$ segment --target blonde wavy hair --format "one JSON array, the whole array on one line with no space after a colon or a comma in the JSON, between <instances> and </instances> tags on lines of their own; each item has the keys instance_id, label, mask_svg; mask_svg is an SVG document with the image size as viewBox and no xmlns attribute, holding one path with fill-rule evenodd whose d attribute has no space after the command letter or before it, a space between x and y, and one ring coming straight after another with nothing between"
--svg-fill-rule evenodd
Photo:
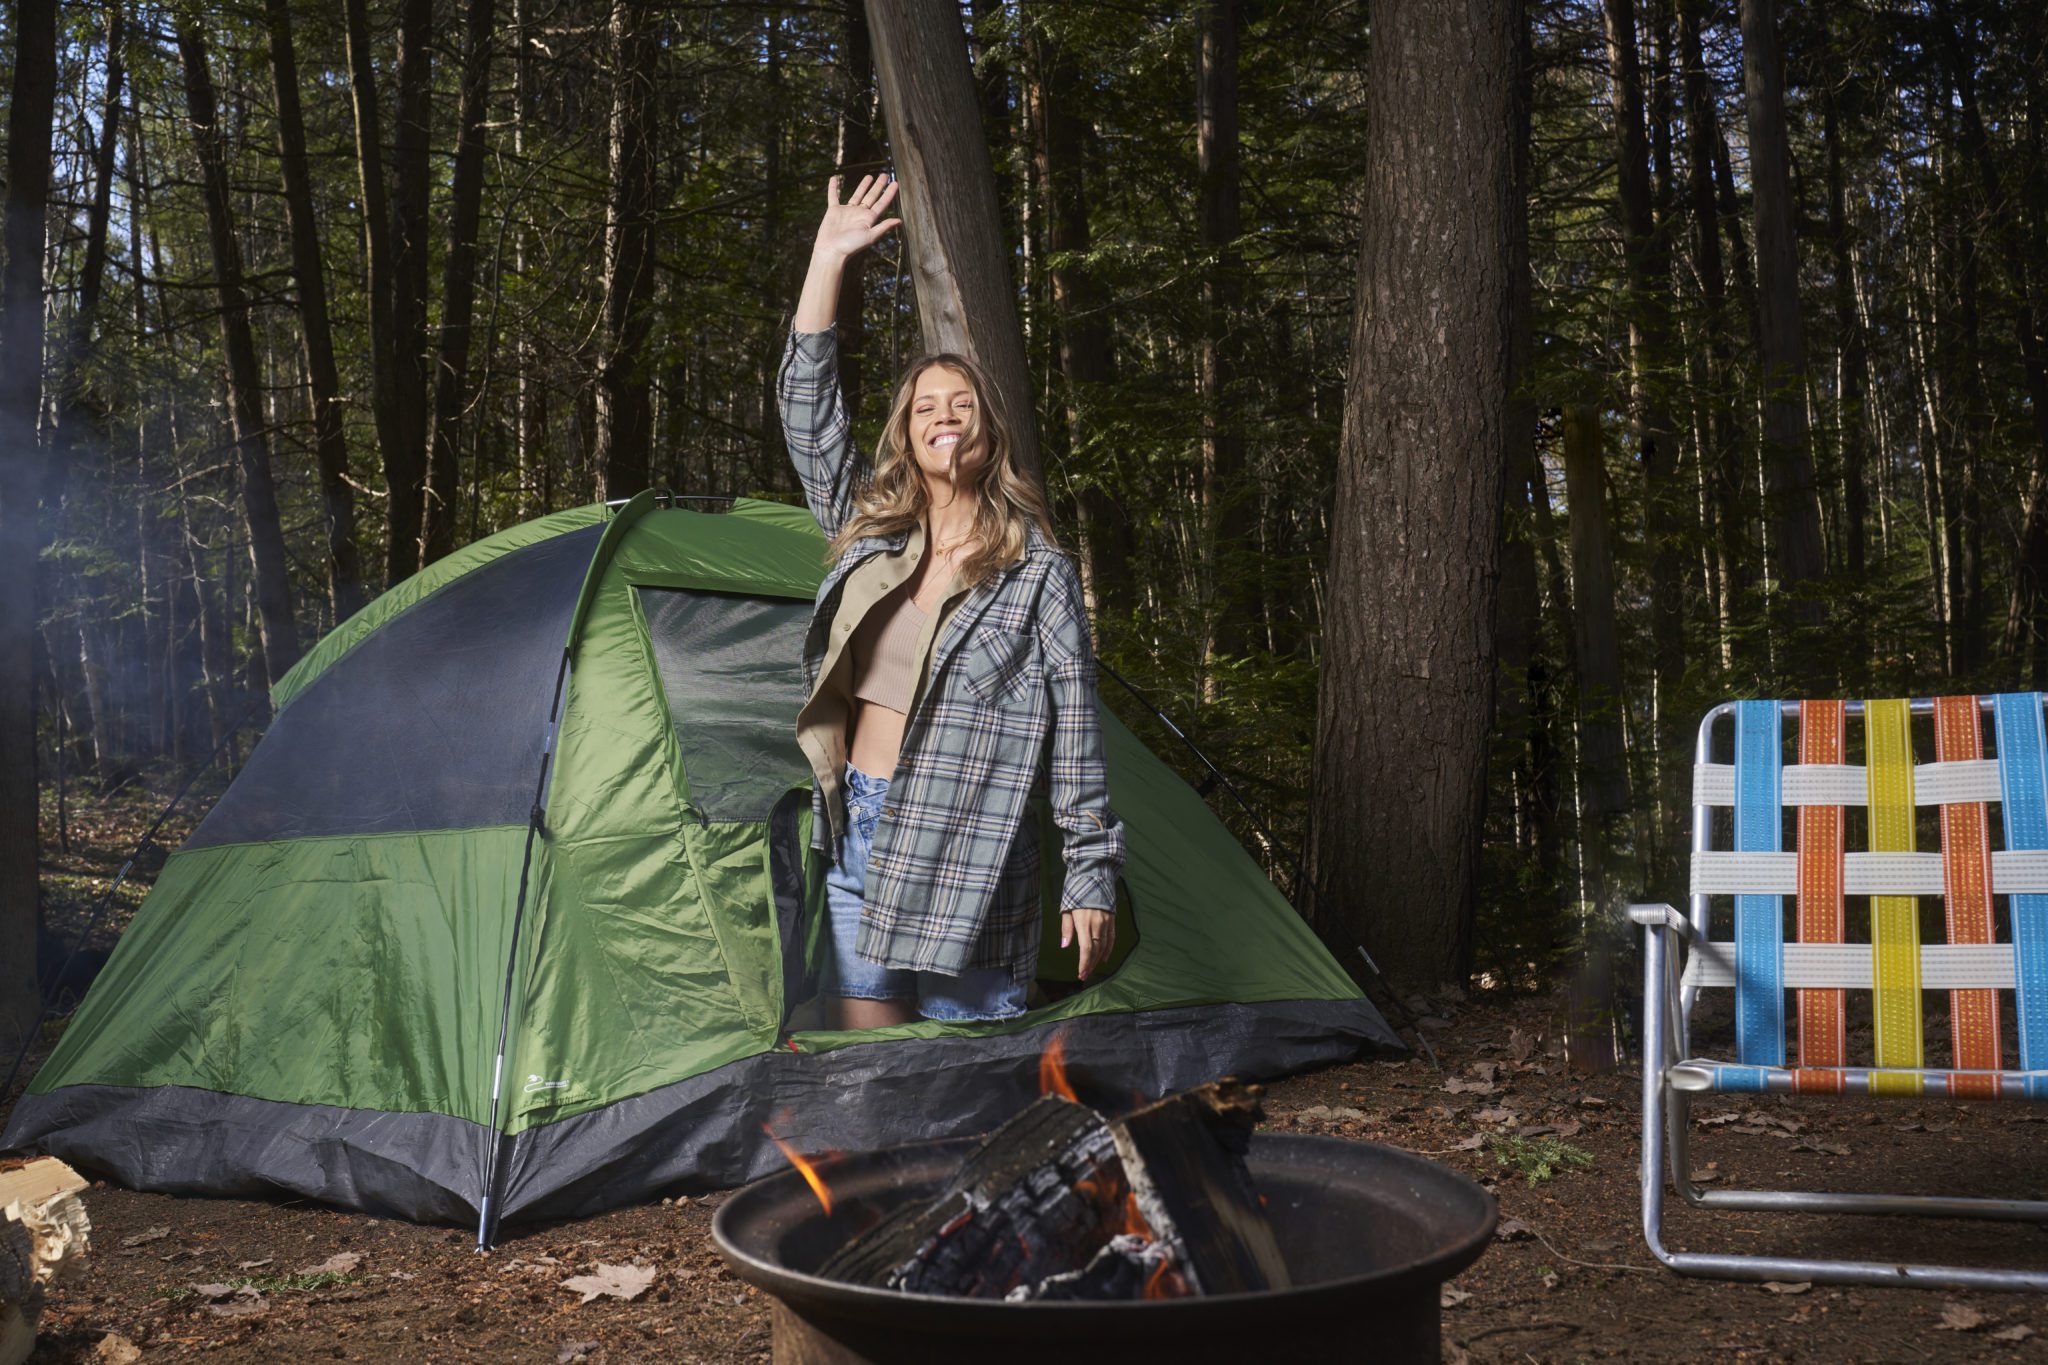
<instances>
[{"instance_id":1,"label":"blonde wavy hair","mask_svg":"<svg viewBox=\"0 0 2048 1365\"><path fill-rule=\"evenodd\" d=\"M834 559L860 538L907 531L923 519L929 502L924 479L910 444L911 407L919 378L932 368L948 367L964 375L975 398L974 413L955 448L955 455L981 441L988 454L961 490L975 499L974 531L981 545L957 568L963 582L972 588L998 569L1025 557L1029 525L1036 524L1047 540L1056 542L1044 492L1017 465L1014 437L996 389L982 368L966 356L946 351L917 358L902 375L877 450L875 471L855 497L855 512L829 546L828 555Z\"/></svg>"}]
</instances>

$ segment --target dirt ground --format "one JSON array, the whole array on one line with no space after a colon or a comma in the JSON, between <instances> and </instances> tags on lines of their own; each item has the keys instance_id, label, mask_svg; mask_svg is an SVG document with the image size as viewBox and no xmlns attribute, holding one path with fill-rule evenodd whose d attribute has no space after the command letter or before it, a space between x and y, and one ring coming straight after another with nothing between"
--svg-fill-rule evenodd
<instances>
[{"instance_id":1,"label":"dirt ground","mask_svg":"<svg viewBox=\"0 0 2048 1365\"><path fill-rule=\"evenodd\" d=\"M1426 1002L1441 1072L1422 1057L1357 1063L1273 1083L1267 1096L1268 1128L1381 1142L1427 1154L1487 1184L1501 1202L1501 1233L1479 1262L1447 1288L1443 1320L1446 1360L1553 1361L1690 1358L1872 1360L2048 1358L2048 1302L2022 1295L1733 1284L1682 1279L1653 1265L1637 1231L1637 1071L1584 1079L1567 1075L1558 1055L1555 1000L1525 996ZM85 1192L94 1248L79 1276L51 1292L35 1362L141 1359L455 1361L767 1361L771 1338L767 1302L725 1271L708 1238L717 1195L624 1209L580 1222L514 1228L494 1254L476 1255L464 1230L423 1227L299 1203L177 1198L96 1185ZM1696 1111L1694 1165L1707 1180L1830 1190L1880 1180L1885 1189L2048 1198L2048 1156L2038 1115L2021 1106L1762 1098L1704 1103ZM1668 1227L1675 1246L2039 1268L2048 1263L2048 1230L2013 1225L1677 1212ZM59 923L71 923L120 858L77 829L73 854L52 854L46 883ZM586 1303L570 1281L603 1272L617 1266L647 1286L630 1301L600 1296Z\"/></svg>"}]
</instances>

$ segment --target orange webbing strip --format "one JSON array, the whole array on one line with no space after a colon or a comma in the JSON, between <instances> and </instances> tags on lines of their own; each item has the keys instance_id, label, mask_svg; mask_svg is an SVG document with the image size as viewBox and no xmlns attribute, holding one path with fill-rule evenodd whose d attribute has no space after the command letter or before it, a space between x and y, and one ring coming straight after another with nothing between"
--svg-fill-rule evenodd
<instances>
[{"instance_id":1,"label":"orange webbing strip","mask_svg":"<svg viewBox=\"0 0 2048 1365\"><path fill-rule=\"evenodd\" d=\"M1839 806L1803 806L1798 809L1797 844L1798 868L1797 918L1799 941L1807 943L1841 943L1843 938L1843 809ZM1800 1090L1838 1090L1840 1075L1827 1069L1845 1066L1844 992L1838 989L1802 989L1798 992L1800 1069L1795 1078ZM1800 709L1800 763L1805 764L1841 764L1845 757L1845 708L1841 701L1802 701Z\"/></svg>"},{"instance_id":2,"label":"orange webbing strip","mask_svg":"<svg viewBox=\"0 0 2048 1365\"><path fill-rule=\"evenodd\" d=\"M1941 809L1945 899L1948 936L1950 944L1990 944L1993 940L1989 870L1988 813L1985 803L1945 804ZM1960 1070L1998 1070L2001 1065L1999 1006L1996 990L1954 990L1950 992L1954 1066ZM1944 762L1982 759L1980 708L1974 695L1935 698L1936 760ZM1986 1097L1995 1095L1996 1079L1956 1077L1951 1090Z\"/></svg>"}]
</instances>

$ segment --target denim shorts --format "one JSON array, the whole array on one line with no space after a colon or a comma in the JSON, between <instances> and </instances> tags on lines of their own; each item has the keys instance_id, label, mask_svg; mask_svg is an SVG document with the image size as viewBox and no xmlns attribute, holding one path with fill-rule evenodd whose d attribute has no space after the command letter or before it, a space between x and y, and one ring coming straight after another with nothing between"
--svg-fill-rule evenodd
<instances>
[{"instance_id":1,"label":"denim shorts","mask_svg":"<svg viewBox=\"0 0 2048 1365\"><path fill-rule=\"evenodd\" d=\"M884 967L857 957L855 950L863 906L866 866L889 782L848 765L844 771L848 823L838 859L826 872L827 913L834 949L834 969L829 985L830 994L868 1000L914 1001L919 1015L932 1020L961 1021L1008 1019L1025 1013L1027 988L1001 969L971 969L959 975Z\"/></svg>"}]
</instances>

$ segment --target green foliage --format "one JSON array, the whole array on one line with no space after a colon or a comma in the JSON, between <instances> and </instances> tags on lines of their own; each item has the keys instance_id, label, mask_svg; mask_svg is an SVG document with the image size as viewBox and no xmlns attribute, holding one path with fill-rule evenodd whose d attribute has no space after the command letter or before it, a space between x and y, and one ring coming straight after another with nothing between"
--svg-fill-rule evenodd
<instances>
[{"instance_id":1,"label":"green foliage","mask_svg":"<svg viewBox=\"0 0 2048 1365\"><path fill-rule=\"evenodd\" d=\"M1499 1167L1510 1168L1524 1177L1530 1187L1549 1181L1561 1171L1590 1168L1596 1161L1592 1153L1552 1136L1525 1138L1509 1135L1488 1135L1487 1146Z\"/></svg>"}]
</instances>

